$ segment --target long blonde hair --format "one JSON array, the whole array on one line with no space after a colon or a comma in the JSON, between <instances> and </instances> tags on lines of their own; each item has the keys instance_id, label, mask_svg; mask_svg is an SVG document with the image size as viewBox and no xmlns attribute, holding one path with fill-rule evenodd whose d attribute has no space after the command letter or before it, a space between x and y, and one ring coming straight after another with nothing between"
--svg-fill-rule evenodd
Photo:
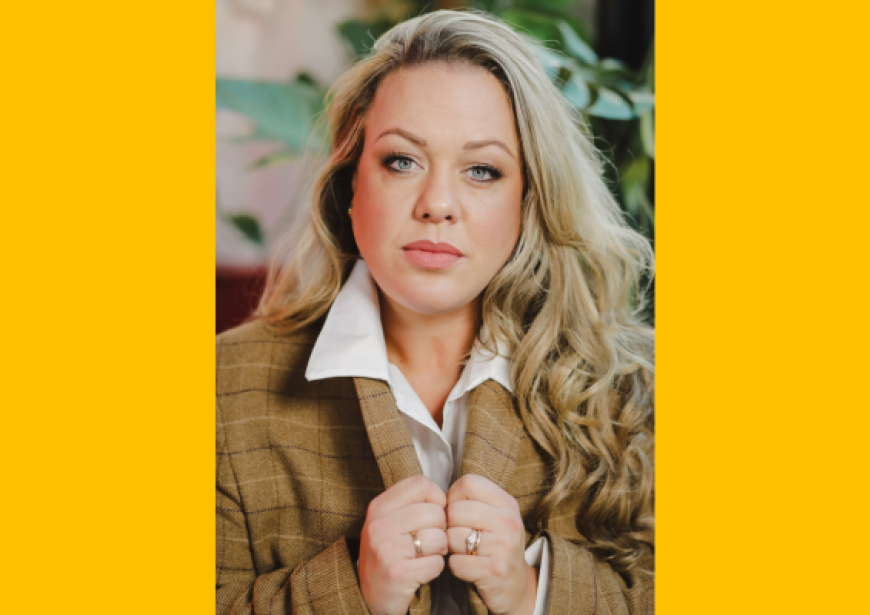
<instances>
[{"instance_id":1,"label":"long blonde hair","mask_svg":"<svg viewBox=\"0 0 870 615\"><path fill-rule=\"evenodd\" d=\"M533 44L496 19L473 11L436 11L401 23L377 40L371 55L348 70L330 90L328 110L329 158L314 182L309 221L300 235L289 237L279 246L257 314L285 332L311 324L325 315L359 257L347 211L352 198L351 179L363 149L366 114L385 75L402 67L431 62L462 62L489 70L504 85L513 105L525 173L522 232L511 257L482 294L482 321L487 330L504 341L511 352L513 381L519 412L532 439L554 460L550 487L532 521L542 527L557 506L568 498L579 499L577 526L597 554L621 572L635 568L647 544L652 544L653 331L639 319L643 293L638 289L643 272L651 274L653 255L648 241L625 225L620 210L602 179L602 163L582 121L547 76L534 56Z\"/></svg>"}]
</instances>

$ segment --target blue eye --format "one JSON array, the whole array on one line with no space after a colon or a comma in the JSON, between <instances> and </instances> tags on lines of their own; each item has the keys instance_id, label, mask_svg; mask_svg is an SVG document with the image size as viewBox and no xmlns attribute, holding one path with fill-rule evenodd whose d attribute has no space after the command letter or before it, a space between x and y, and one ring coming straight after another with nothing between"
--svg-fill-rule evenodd
<instances>
[{"instance_id":1,"label":"blue eye","mask_svg":"<svg viewBox=\"0 0 870 615\"><path fill-rule=\"evenodd\" d=\"M471 168L471 176L474 181L487 183L495 181L502 177L502 173L494 167L477 165Z\"/></svg>"},{"instance_id":2,"label":"blue eye","mask_svg":"<svg viewBox=\"0 0 870 615\"><path fill-rule=\"evenodd\" d=\"M415 162L412 158L396 153L391 153L382 158L382 165L389 171L396 173L403 173L411 171Z\"/></svg>"}]
</instances>

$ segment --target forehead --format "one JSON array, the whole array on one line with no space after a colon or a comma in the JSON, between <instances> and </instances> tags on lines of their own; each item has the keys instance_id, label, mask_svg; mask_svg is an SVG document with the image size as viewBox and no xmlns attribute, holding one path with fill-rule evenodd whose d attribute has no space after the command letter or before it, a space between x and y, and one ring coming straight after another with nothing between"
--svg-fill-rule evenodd
<instances>
[{"instance_id":1,"label":"forehead","mask_svg":"<svg viewBox=\"0 0 870 615\"><path fill-rule=\"evenodd\" d=\"M459 138L466 140L496 138L505 142L516 156L518 147L514 115L507 92L497 78L483 68L467 64L437 62L399 69L387 75L379 86L366 119L366 139L375 138L384 130L397 127L419 134L424 138L445 139Z\"/></svg>"}]
</instances>

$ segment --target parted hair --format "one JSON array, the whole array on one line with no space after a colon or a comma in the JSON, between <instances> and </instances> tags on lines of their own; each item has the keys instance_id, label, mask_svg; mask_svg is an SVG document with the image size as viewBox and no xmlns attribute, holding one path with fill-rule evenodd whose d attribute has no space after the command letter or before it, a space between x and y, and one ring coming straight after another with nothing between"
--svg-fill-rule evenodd
<instances>
[{"instance_id":1,"label":"parted hair","mask_svg":"<svg viewBox=\"0 0 870 615\"><path fill-rule=\"evenodd\" d=\"M500 81L511 100L521 149L524 175L521 234L509 260L484 289L480 317L486 330L505 342L512 360L512 376L519 413L531 437L553 460L549 489L533 519L541 528L558 505L568 499L579 502L576 521L591 550L619 571L632 571L653 539L653 330L640 319L642 304L641 279L652 274L653 254L648 241L628 227L602 176L603 163L582 117L573 110L536 60L533 42L491 16L476 11L437 11L400 23L377 40L371 53L348 70L329 91L327 109L329 156L313 184L309 214L299 233L286 236L278 245L257 315L283 331L299 329L325 316L359 256L347 211L352 199L351 180L363 150L366 115L385 76L399 69L431 62L459 63L484 68Z\"/></svg>"}]
</instances>

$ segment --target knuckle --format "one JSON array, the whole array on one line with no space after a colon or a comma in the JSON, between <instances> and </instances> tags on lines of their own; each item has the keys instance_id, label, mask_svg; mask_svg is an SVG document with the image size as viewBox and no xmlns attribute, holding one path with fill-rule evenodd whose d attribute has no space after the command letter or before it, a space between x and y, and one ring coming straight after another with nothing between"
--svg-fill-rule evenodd
<instances>
[{"instance_id":1,"label":"knuckle","mask_svg":"<svg viewBox=\"0 0 870 615\"><path fill-rule=\"evenodd\" d=\"M374 557L375 562L377 562L380 566L384 566L389 560L389 550L382 544L377 544L371 548L371 552Z\"/></svg>"},{"instance_id":2,"label":"knuckle","mask_svg":"<svg viewBox=\"0 0 870 615\"><path fill-rule=\"evenodd\" d=\"M376 537L380 536L383 531L383 527L384 523L380 518L370 519L366 526L368 535L371 537Z\"/></svg>"},{"instance_id":3,"label":"knuckle","mask_svg":"<svg viewBox=\"0 0 870 615\"><path fill-rule=\"evenodd\" d=\"M462 482L462 490L466 493L474 491L480 484L482 477L474 474L467 474L460 478Z\"/></svg>"},{"instance_id":4,"label":"knuckle","mask_svg":"<svg viewBox=\"0 0 870 615\"><path fill-rule=\"evenodd\" d=\"M490 571L494 578L501 579L505 579L509 574L509 567L503 558L491 558Z\"/></svg>"},{"instance_id":5,"label":"knuckle","mask_svg":"<svg viewBox=\"0 0 870 615\"><path fill-rule=\"evenodd\" d=\"M411 478L408 486L418 489L424 490L428 488L430 482L425 476L421 475L416 476Z\"/></svg>"},{"instance_id":6,"label":"knuckle","mask_svg":"<svg viewBox=\"0 0 870 615\"><path fill-rule=\"evenodd\" d=\"M366 519L372 519L376 517L378 513L379 507L379 503L378 498L374 498L376 499L371 500L368 505L366 511Z\"/></svg>"},{"instance_id":7,"label":"knuckle","mask_svg":"<svg viewBox=\"0 0 870 615\"><path fill-rule=\"evenodd\" d=\"M509 532L513 534L524 533L524 526L522 520L516 517L509 517L506 521L506 526Z\"/></svg>"}]
</instances>

